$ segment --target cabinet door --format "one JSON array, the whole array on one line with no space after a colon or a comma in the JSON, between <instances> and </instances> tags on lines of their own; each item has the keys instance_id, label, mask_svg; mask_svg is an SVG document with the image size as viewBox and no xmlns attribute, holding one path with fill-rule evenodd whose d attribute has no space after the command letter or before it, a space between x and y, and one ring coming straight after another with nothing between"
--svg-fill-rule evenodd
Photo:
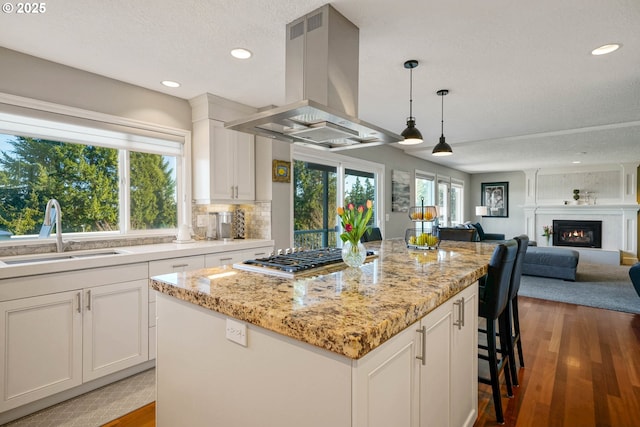
<instances>
[{"instance_id":1,"label":"cabinet door","mask_svg":"<svg viewBox=\"0 0 640 427\"><path fill-rule=\"evenodd\" d=\"M424 343L422 347L424 360L422 361L420 375L420 426L450 427L450 380L452 347L451 348L452 327L452 301L447 301L425 317L421 322L421 326L424 330L423 334Z\"/></svg>"},{"instance_id":2,"label":"cabinet door","mask_svg":"<svg viewBox=\"0 0 640 427\"><path fill-rule=\"evenodd\" d=\"M0 354L0 366L2 370L0 374L0 412L22 405L81 384L82 380L82 323L81 290L8 301L0 303L0 340L2 347Z\"/></svg>"},{"instance_id":3,"label":"cabinet door","mask_svg":"<svg viewBox=\"0 0 640 427\"><path fill-rule=\"evenodd\" d=\"M228 130L223 127L213 127L213 135L211 159L211 167L210 171L211 175L211 199L218 200L227 200L234 199L236 194L234 175L235 159L235 149L234 145L237 138L236 133L238 132Z\"/></svg>"},{"instance_id":4,"label":"cabinet door","mask_svg":"<svg viewBox=\"0 0 640 427\"><path fill-rule=\"evenodd\" d=\"M415 348L420 342L417 338L417 324L414 324L384 344L380 347L354 363L355 370L352 402L354 402L353 426L360 427L417 427L419 420L419 379L418 375L420 368L415 355L422 350Z\"/></svg>"},{"instance_id":5,"label":"cabinet door","mask_svg":"<svg viewBox=\"0 0 640 427\"><path fill-rule=\"evenodd\" d=\"M478 381L477 342L478 334L477 309L478 305L477 296L477 284L467 288L452 298L461 305L454 305L453 312L456 323L463 320L461 327L454 325L453 330L452 349L451 396L451 412L452 426L472 427L477 417L478 405Z\"/></svg>"},{"instance_id":6,"label":"cabinet door","mask_svg":"<svg viewBox=\"0 0 640 427\"><path fill-rule=\"evenodd\" d=\"M112 373L148 360L148 284L146 279L85 289L83 325L83 377L85 382Z\"/></svg>"},{"instance_id":7,"label":"cabinet door","mask_svg":"<svg viewBox=\"0 0 640 427\"><path fill-rule=\"evenodd\" d=\"M255 157L254 136L246 133L236 132L235 145L234 143L235 152L233 168L235 177L235 199L246 201L251 201L255 200Z\"/></svg>"}]
</instances>

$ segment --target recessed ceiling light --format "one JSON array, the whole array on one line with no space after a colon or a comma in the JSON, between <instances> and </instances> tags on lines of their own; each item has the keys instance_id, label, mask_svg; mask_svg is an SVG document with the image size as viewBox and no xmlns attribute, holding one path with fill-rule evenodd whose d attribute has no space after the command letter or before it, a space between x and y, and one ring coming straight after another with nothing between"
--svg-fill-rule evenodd
<instances>
[{"instance_id":1,"label":"recessed ceiling light","mask_svg":"<svg viewBox=\"0 0 640 427\"><path fill-rule=\"evenodd\" d=\"M247 59L251 57L252 56L252 52L246 49L242 48L236 48L231 50L231 55L236 58L239 59Z\"/></svg>"},{"instance_id":2,"label":"recessed ceiling light","mask_svg":"<svg viewBox=\"0 0 640 427\"><path fill-rule=\"evenodd\" d=\"M574 161L571 163L575 164L579 164L582 162L580 161Z\"/></svg>"},{"instance_id":3,"label":"recessed ceiling light","mask_svg":"<svg viewBox=\"0 0 640 427\"><path fill-rule=\"evenodd\" d=\"M601 46L597 48L592 51L592 55L602 55L606 54L611 53L617 50L621 47L621 44L614 43L616 44L608 44Z\"/></svg>"},{"instance_id":4,"label":"recessed ceiling light","mask_svg":"<svg viewBox=\"0 0 640 427\"><path fill-rule=\"evenodd\" d=\"M161 82L161 84L167 87L174 88L180 87L181 86L180 83L173 81L167 80L165 80Z\"/></svg>"}]
</instances>

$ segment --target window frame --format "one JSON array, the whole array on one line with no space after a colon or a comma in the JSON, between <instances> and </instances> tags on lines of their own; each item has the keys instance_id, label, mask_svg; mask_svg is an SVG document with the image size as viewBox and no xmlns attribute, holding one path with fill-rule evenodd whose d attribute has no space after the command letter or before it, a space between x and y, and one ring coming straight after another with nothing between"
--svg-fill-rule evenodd
<instances>
[{"instance_id":1,"label":"window frame","mask_svg":"<svg viewBox=\"0 0 640 427\"><path fill-rule=\"evenodd\" d=\"M120 229L116 231L63 233L67 236L81 239L102 238L121 238L139 235L175 235L180 224L190 222L192 206L186 202L191 199L191 164L191 131L136 120L28 98L11 95L0 92L0 133L106 147L119 149L120 188L129 188L129 151L136 151L176 157L176 187L177 221L176 228L144 230L132 230L130 223L130 200L127 192L120 191L120 212L126 214L119 219ZM38 241L32 236L16 236L6 242L16 243L21 240Z\"/></svg>"},{"instance_id":2,"label":"window frame","mask_svg":"<svg viewBox=\"0 0 640 427\"><path fill-rule=\"evenodd\" d=\"M375 191L376 199L376 203L374 207L374 227L379 227L384 237L384 216L385 208L384 204L385 166L386 165L330 152L293 145L292 159L302 161L336 167L337 171L337 189L336 194L338 207L344 204L345 185L344 187L345 174L345 170L349 169L372 173L375 175L376 187ZM290 216L291 218L291 229L293 229L293 224L295 212L292 204ZM339 220L338 227L341 227ZM338 239L340 245L342 241Z\"/></svg>"}]
</instances>

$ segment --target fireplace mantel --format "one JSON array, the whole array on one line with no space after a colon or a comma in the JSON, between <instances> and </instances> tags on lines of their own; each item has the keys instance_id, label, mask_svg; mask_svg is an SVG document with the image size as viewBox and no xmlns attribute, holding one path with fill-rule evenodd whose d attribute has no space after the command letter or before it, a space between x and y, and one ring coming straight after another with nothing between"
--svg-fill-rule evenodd
<instances>
[{"instance_id":1,"label":"fireplace mantel","mask_svg":"<svg viewBox=\"0 0 640 427\"><path fill-rule=\"evenodd\" d=\"M588 262L601 262L606 263L617 262L621 259L626 262L637 262L638 245L637 238L639 204L568 205L561 205L532 205L524 207L527 235L532 236L541 236L543 226L552 224L552 220L601 220L603 224L602 249L592 249L580 250L582 259ZM545 239L537 238L538 244L543 247L546 243Z\"/></svg>"}]
</instances>

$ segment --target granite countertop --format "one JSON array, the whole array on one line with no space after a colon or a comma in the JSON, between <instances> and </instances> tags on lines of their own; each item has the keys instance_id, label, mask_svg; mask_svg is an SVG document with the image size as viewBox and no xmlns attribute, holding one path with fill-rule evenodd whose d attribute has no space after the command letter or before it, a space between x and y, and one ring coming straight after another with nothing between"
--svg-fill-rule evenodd
<instances>
[{"instance_id":1,"label":"granite countertop","mask_svg":"<svg viewBox=\"0 0 640 427\"><path fill-rule=\"evenodd\" d=\"M312 277L290 279L234 269L230 266L157 276L150 279L150 287L162 293L357 360L422 317L485 274L496 243L442 242L438 250L426 251L408 250L403 240L392 239L379 242L370 242L365 245L378 254L377 258L359 268L349 268L333 273Z\"/></svg>"}]
</instances>

